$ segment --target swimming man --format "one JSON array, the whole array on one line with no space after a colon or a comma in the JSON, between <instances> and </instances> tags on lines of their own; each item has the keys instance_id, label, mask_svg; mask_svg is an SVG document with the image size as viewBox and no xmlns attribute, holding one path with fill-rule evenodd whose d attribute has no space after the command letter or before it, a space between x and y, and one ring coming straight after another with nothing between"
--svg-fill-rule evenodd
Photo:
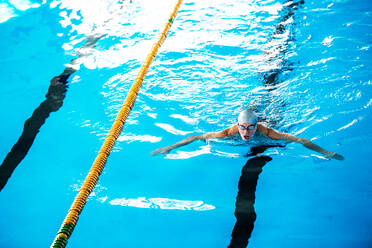
<instances>
[{"instance_id":1,"label":"swimming man","mask_svg":"<svg viewBox=\"0 0 372 248\"><path fill-rule=\"evenodd\" d=\"M247 109L242 111L239 115L238 119L238 123L226 129L219 132L211 132L200 135L195 136L191 136L175 144L165 147L154 150L150 155L167 154L172 150L181 146L186 145L196 140L204 140L216 138L220 138L220 139L233 136L239 133L242 140L249 141L254 135L257 132L261 133L265 136L271 139L276 140L283 140L289 142L296 142L301 144L310 149L322 154L326 158L331 159L344 160L343 156L338 154L334 152L330 152L322 148L308 140L309 139L302 138L286 133L279 132L271 128L265 126L261 123L259 123L256 113L249 109Z\"/></svg>"}]
</instances>

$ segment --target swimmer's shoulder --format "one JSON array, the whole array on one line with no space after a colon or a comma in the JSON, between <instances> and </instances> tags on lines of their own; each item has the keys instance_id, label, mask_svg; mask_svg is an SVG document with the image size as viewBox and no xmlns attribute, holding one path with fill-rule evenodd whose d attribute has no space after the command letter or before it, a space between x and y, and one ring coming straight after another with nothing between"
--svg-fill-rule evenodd
<instances>
[{"instance_id":1,"label":"swimmer's shoulder","mask_svg":"<svg viewBox=\"0 0 372 248\"><path fill-rule=\"evenodd\" d=\"M237 124L234 124L234 125L224 130L227 137L233 136L234 135L238 133L238 128Z\"/></svg>"},{"instance_id":2,"label":"swimmer's shoulder","mask_svg":"<svg viewBox=\"0 0 372 248\"><path fill-rule=\"evenodd\" d=\"M264 124L259 122L258 124L257 122L257 131L265 135L267 135L269 131L269 128L264 125Z\"/></svg>"},{"instance_id":3,"label":"swimmer's shoulder","mask_svg":"<svg viewBox=\"0 0 372 248\"><path fill-rule=\"evenodd\" d=\"M214 138L223 138L230 137L236 134L237 132L238 134L238 128L236 124L228 128L223 130L216 133L212 133Z\"/></svg>"}]
</instances>

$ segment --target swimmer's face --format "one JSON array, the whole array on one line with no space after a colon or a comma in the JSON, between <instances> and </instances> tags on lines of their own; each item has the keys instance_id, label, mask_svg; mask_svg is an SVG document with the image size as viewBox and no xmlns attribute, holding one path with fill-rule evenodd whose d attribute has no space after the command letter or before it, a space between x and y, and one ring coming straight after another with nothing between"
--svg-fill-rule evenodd
<instances>
[{"instance_id":1,"label":"swimmer's face","mask_svg":"<svg viewBox=\"0 0 372 248\"><path fill-rule=\"evenodd\" d=\"M239 133L241 137L244 141L249 141L253 136L256 131L257 128L257 124L247 123L238 123L238 127Z\"/></svg>"}]
</instances>

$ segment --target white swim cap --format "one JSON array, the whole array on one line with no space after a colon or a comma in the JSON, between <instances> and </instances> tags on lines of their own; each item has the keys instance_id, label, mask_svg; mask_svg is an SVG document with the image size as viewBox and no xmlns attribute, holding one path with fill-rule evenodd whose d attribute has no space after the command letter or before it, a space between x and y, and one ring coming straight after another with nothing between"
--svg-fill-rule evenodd
<instances>
[{"instance_id":1,"label":"white swim cap","mask_svg":"<svg viewBox=\"0 0 372 248\"><path fill-rule=\"evenodd\" d=\"M249 123L256 124L258 119L256 114L253 110L247 109L245 110L243 110L239 115L238 119L238 123Z\"/></svg>"}]
</instances>

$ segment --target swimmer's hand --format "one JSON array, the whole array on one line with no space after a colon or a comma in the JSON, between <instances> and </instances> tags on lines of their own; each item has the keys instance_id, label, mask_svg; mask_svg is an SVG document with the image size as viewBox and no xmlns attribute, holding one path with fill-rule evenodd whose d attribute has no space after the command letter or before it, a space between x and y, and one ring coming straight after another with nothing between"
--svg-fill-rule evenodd
<instances>
[{"instance_id":1,"label":"swimmer's hand","mask_svg":"<svg viewBox=\"0 0 372 248\"><path fill-rule=\"evenodd\" d=\"M154 156L162 154L164 155L169 153L170 152L172 148L171 149L168 145L168 147L165 147L157 149L151 152L151 156Z\"/></svg>"},{"instance_id":2,"label":"swimmer's hand","mask_svg":"<svg viewBox=\"0 0 372 248\"><path fill-rule=\"evenodd\" d=\"M179 142L175 144L165 147L154 150L151 154L152 156L162 154L167 154L172 150L177 148L188 144L196 140L200 140L205 138L203 137L206 135L199 135L197 136L192 136L185 138L187 139L182 140Z\"/></svg>"},{"instance_id":3,"label":"swimmer's hand","mask_svg":"<svg viewBox=\"0 0 372 248\"><path fill-rule=\"evenodd\" d=\"M324 154L325 158L329 159L333 159L340 160L340 161L344 160L344 157L341 155L334 152L326 152L328 153Z\"/></svg>"},{"instance_id":4,"label":"swimmer's hand","mask_svg":"<svg viewBox=\"0 0 372 248\"><path fill-rule=\"evenodd\" d=\"M297 138L297 142L301 143L306 147L310 149L320 153L327 159L334 159L342 161L344 158L343 156L334 152L330 152L322 148L308 140L303 138Z\"/></svg>"}]
</instances>

